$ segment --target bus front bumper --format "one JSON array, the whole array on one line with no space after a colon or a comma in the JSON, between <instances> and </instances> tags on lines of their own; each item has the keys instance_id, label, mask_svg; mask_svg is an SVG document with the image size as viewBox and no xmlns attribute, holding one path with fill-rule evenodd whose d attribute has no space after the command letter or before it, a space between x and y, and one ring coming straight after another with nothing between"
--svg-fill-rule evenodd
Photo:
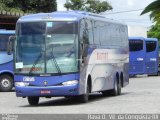
<instances>
[{"instance_id":1,"label":"bus front bumper","mask_svg":"<svg viewBox=\"0 0 160 120\"><path fill-rule=\"evenodd\" d=\"M16 92L16 96L19 97L37 96L42 97L47 97L62 96L74 96L79 95L78 84L77 85L67 86L42 86L36 87L38 86L34 87L36 86L27 86L23 87L17 86L15 88Z\"/></svg>"}]
</instances>

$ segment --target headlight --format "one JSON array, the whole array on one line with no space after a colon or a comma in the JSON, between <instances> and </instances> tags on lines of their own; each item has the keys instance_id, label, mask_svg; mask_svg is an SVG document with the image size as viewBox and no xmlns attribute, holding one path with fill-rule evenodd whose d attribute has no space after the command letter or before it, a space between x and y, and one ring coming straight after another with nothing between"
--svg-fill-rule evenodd
<instances>
[{"instance_id":1,"label":"headlight","mask_svg":"<svg viewBox=\"0 0 160 120\"><path fill-rule=\"evenodd\" d=\"M78 80L74 80L70 81L67 81L62 83L62 85L67 86L74 85L78 84Z\"/></svg>"},{"instance_id":2,"label":"headlight","mask_svg":"<svg viewBox=\"0 0 160 120\"><path fill-rule=\"evenodd\" d=\"M15 86L20 86L21 87L30 85L28 84L30 83L22 82L15 82Z\"/></svg>"}]
</instances>

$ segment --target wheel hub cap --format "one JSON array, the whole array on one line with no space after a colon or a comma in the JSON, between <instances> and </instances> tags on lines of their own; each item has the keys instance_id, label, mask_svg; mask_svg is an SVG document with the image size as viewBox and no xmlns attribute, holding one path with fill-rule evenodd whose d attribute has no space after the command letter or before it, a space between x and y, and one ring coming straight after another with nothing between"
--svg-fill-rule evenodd
<instances>
[{"instance_id":1,"label":"wheel hub cap","mask_svg":"<svg viewBox=\"0 0 160 120\"><path fill-rule=\"evenodd\" d=\"M2 86L6 88L9 87L10 83L8 79L3 79L1 82Z\"/></svg>"}]
</instances>

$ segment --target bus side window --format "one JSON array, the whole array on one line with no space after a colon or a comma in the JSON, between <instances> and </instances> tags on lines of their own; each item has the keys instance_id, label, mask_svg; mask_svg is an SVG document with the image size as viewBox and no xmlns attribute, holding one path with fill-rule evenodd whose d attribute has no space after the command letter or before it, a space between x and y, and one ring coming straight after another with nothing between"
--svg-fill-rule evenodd
<instances>
[{"instance_id":1,"label":"bus side window","mask_svg":"<svg viewBox=\"0 0 160 120\"><path fill-rule=\"evenodd\" d=\"M87 50L89 42L89 33L87 27L88 29L88 25L87 22L83 19L80 24L80 43L82 55L82 57L86 57L87 55Z\"/></svg>"},{"instance_id":2,"label":"bus side window","mask_svg":"<svg viewBox=\"0 0 160 120\"><path fill-rule=\"evenodd\" d=\"M94 30L93 28L94 34L94 43L95 45L99 45L100 44L99 37L99 29L98 22L95 22L94 25Z\"/></svg>"},{"instance_id":3,"label":"bus side window","mask_svg":"<svg viewBox=\"0 0 160 120\"><path fill-rule=\"evenodd\" d=\"M93 39L93 27L92 23L94 23L90 20L87 20L88 28L87 27L88 31L88 35L89 39L88 37L89 41L89 44L92 45L94 44Z\"/></svg>"}]
</instances>

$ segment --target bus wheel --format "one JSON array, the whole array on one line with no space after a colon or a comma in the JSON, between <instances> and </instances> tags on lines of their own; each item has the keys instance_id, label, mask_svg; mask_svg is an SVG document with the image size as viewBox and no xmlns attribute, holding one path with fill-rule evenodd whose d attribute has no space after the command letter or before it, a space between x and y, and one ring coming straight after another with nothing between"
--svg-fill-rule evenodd
<instances>
[{"instance_id":1,"label":"bus wheel","mask_svg":"<svg viewBox=\"0 0 160 120\"><path fill-rule=\"evenodd\" d=\"M119 79L119 82L116 80L115 79L114 88L115 89L111 90L112 95L116 96L121 94L121 84Z\"/></svg>"},{"instance_id":2,"label":"bus wheel","mask_svg":"<svg viewBox=\"0 0 160 120\"><path fill-rule=\"evenodd\" d=\"M13 78L11 76L7 75L4 75L0 76L0 91L5 92L6 92L10 91L13 87Z\"/></svg>"},{"instance_id":3,"label":"bus wheel","mask_svg":"<svg viewBox=\"0 0 160 120\"><path fill-rule=\"evenodd\" d=\"M39 101L39 97L28 97L28 101L30 105L38 105Z\"/></svg>"},{"instance_id":4,"label":"bus wheel","mask_svg":"<svg viewBox=\"0 0 160 120\"><path fill-rule=\"evenodd\" d=\"M87 83L86 93L83 95L78 96L80 97L79 101L80 99L80 102L85 103L87 103L89 99L89 91L90 89L88 84Z\"/></svg>"}]
</instances>

